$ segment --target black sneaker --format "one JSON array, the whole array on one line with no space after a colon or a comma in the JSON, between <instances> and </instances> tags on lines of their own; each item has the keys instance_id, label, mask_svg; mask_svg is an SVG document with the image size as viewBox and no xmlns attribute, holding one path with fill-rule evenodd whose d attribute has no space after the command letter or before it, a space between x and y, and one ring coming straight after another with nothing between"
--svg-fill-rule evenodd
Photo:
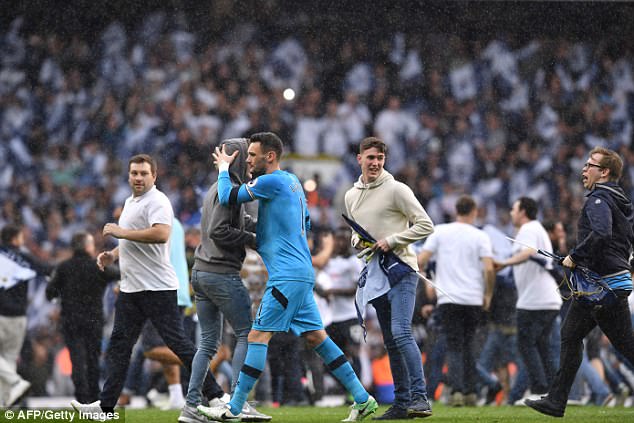
<instances>
[{"instance_id":1,"label":"black sneaker","mask_svg":"<svg viewBox=\"0 0 634 423\"><path fill-rule=\"evenodd\" d=\"M375 417L371 420L395 420L408 419L413 418L408 415L408 410L400 407L395 406L391 406L383 415Z\"/></svg>"},{"instance_id":2,"label":"black sneaker","mask_svg":"<svg viewBox=\"0 0 634 423\"><path fill-rule=\"evenodd\" d=\"M414 400L413 401L408 408L407 411L408 416L412 418L417 417L428 417L432 415L432 411L431 406L428 400L424 396Z\"/></svg>"},{"instance_id":3,"label":"black sneaker","mask_svg":"<svg viewBox=\"0 0 634 423\"><path fill-rule=\"evenodd\" d=\"M547 397L549 396L545 396L538 400L525 399L524 403L528 406L543 414L548 415L554 417L563 417L565 410L565 405L560 405L554 402Z\"/></svg>"}]
</instances>

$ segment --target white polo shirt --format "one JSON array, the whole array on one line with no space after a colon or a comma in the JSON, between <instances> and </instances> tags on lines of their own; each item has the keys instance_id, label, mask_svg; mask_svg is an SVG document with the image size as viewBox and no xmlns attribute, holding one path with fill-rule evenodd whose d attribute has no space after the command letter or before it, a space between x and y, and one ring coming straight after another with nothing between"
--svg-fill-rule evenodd
<instances>
[{"instance_id":1,"label":"white polo shirt","mask_svg":"<svg viewBox=\"0 0 634 423\"><path fill-rule=\"evenodd\" d=\"M513 266L513 272L518 294L517 309L530 310L559 310L563 301L558 291L558 284L548 271L538 263L529 260ZM535 248L552 253L552 244L545 229L539 221L533 220L521 226L516 236L517 241ZM525 248L519 243L514 243L513 248L514 254Z\"/></svg>"},{"instance_id":2,"label":"white polo shirt","mask_svg":"<svg viewBox=\"0 0 634 423\"><path fill-rule=\"evenodd\" d=\"M128 293L147 291L176 290L178 286L178 279L170 261L169 242L163 243L144 243L119 239L119 260L121 275L120 291ZM170 200L154 186L143 195L136 197L132 196L126 199L119 223L122 228L138 230L150 228L155 224L165 224L171 227L173 218L173 211Z\"/></svg>"},{"instance_id":3,"label":"white polo shirt","mask_svg":"<svg viewBox=\"0 0 634 423\"><path fill-rule=\"evenodd\" d=\"M435 282L439 288L436 292L439 304L455 304L471 306L483 306L485 286L482 258L493 258L492 246L489 236L483 231L472 225L460 222L455 222L447 224L436 225L434 232L427 239L421 249L432 252L436 262L436 271Z\"/></svg>"}]
</instances>

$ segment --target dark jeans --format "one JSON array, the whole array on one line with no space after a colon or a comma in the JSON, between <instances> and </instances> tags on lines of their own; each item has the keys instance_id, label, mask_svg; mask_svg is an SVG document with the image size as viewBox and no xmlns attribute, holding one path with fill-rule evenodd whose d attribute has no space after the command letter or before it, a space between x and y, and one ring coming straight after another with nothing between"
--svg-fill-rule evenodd
<instances>
[{"instance_id":1,"label":"dark jeans","mask_svg":"<svg viewBox=\"0 0 634 423\"><path fill-rule=\"evenodd\" d=\"M634 364L634 335L632 331L632 323L627 298L627 293L620 293L619 298L612 304L608 306L596 307L573 301L561 329L561 344L560 367L554 378L549 394L549 398L558 404L566 404L573 381L583 358L583 340L590 331L598 324L600 328L608 338L616 350L620 352L629 362Z\"/></svg>"},{"instance_id":2,"label":"dark jeans","mask_svg":"<svg viewBox=\"0 0 634 423\"><path fill-rule=\"evenodd\" d=\"M492 389L499 383L497 379L491 376L492 371L502 368L506 368L509 363L513 362L517 363L517 339L515 326L511 328L498 325L490 325L487 337L481 351L476 365L480 381L484 385Z\"/></svg>"},{"instance_id":3,"label":"dark jeans","mask_svg":"<svg viewBox=\"0 0 634 423\"><path fill-rule=\"evenodd\" d=\"M359 350L363 335L363 330L359 324L357 319L345 320L347 321L334 322L327 327L326 330L331 339L343 350L351 364L356 375L360 378L361 372L361 364L359 356Z\"/></svg>"},{"instance_id":4,"label":"dark jeans","mask_svg":"<svg viewBox=\"0 0 634 423\"><path fill-rule=\"evenodd\" d=\"M517 309L518 343L518 350L529 376L531 393L534 394L544 394L548 391L548 387L554 373L554 359L550 342L554 322L559 313L559 310L531 310Z\"/></svg>"},{"instance_id":5,"label":"dark jeans","mask_svg":"<svg viewBox=\"0 0 634 423\"><path fill-rule=\"evenodd\" d=\"M453 391L468 394L476 392L477 372L476 363L477 359L474 342L477 329L482 320L483 312L481 307L456 304L442 304L438 306L440 314L442 325L446 335L447 343L447 358L448 368L447 381Z\"/></svg>"},{"instance_id":6,"label":"dark jeans","mask_svg":"<svg viewBox=\"0 0 634 423\"><path fill-rule=\"evenodd\" d=\"M115 405L123 387L130 360L132 349L138 338L146 320L150 320L167 345L180 359L188 372L191 372L191 364L196 351L195 347L185 334L180 313L177 304L176 290L168 291L144 291L132 293L121 292L116 300L114 325L111 338L106 351L106 380L100 396L101 406L104 411L110 411ZM208 372L203 389L203 394L209 399L222 396L223 392L212 374Z\"/></svg>"},{"instance_id":7,"label":"dark jeans","mask_svg":"<svg viewBox=\"0 0 634 423\"><path fill-rule=\"evenodd\" d=\"M274 335L269 343L268 352L268 359L271 375L271 381L273 396L273 401L281 404L296 403L303 401L303 391L301 383L301 379L303 375L299 346L300 339L290 331L288 332L279 332Z\"/></svg>"},{"instance_id":8,"label":"dark jeans","mask_svg":"<svg viewBox=\"0 0 634 423\"><path fill-rule=\"evenodd\" d=\"M425 342L431 346L427 352L427 361L425 362L424 373L426 376L428 394L433 400L440 383L447 382L443 374L443 368L445 361L447 346L447 340L446 335L443 330L438 330L432 335L434 337Z\"/></svg>"},{"instance_id":9,"label":"dark jeans","mask_svg":"<svg viewBox=\"0 0 634 423\"><path fill-rule=\"evenodd\" d=\"M99 386L101 345L103 333L103 319L85 319L81 322L76 319L62 319L62 331L65 343L69 350L72 367L72 373L71 378L75 388L75 398L81 403L91 403L97 400L99 396Z\"/></svg>"}]
</instances>

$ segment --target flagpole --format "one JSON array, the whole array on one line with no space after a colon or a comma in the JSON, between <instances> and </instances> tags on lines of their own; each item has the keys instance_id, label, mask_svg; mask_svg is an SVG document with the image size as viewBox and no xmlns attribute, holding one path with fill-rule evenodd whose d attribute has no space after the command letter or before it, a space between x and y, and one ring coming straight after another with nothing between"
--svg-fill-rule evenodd
<instances>
[{"instance_id":1,"label":"flagpole","mask_svg":"<svg viewBox=\"0 0 634 423\"><path fill-rule=\"evenodd\" d=\"M531 249L537 252L537 253L556 260L561 260L564 258L552 253L537 248L520 241L510 237L506 236L505 238L510 241L514 243L516 243L529 249Z\"/></svg>"},{"instance_id":2,"label":"flagpole","mask_svg":"<svg viewBox=\"0 0 634 423\"><path fill-rule=\"evenodd\" d=\"M453 297L443 290L428 278L421 273L415 270L405 263L403 263L412 269L417 276L425 282L431 285L435 289L444 295L448 297L451 301L455 303L457 301ZM368 247L363 250L356 255L360 259L365 259L366 256L373 253L372 247Z\"/></svg>"},{"instance_id":3,"label":"flagpole","mask_svg":"<svg viewBox=\"0 0 634 423\"><path fill-rule=\"evenodd\" d=\"M434 283L428 278L424 276L424 275L417 271L415 271L416 275L425 282L431 285L435 289L441 293L446 296L454 303L456 303L456 300L450 295L445 291L440 288L439 286Z\"/></svg>"}]
</instances>

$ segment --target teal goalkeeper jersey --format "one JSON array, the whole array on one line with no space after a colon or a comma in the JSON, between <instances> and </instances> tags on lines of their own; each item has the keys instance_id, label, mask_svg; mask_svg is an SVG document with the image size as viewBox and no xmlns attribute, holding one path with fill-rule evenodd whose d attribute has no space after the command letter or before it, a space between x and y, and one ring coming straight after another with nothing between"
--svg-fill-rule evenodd
<instances>
[{"instance_id":1,"label":"teal goalkeeper jersey","mask_svg":"<svg viewBox=\"0 0 634 423\"><path fill-rule=\"evenodd\" d=\"M218 180L218 193L221 204L242 203L259 199L256 236L257 250L263 260L269 275L269 284L293 281L314 283L314 274L310 252L305 232L310 229L310 223L305 196L300 180L293 174L279 169L270 174L263 175L237 187L232 187L228 171L220 172Z\"/></svg>"}]
</instances>

